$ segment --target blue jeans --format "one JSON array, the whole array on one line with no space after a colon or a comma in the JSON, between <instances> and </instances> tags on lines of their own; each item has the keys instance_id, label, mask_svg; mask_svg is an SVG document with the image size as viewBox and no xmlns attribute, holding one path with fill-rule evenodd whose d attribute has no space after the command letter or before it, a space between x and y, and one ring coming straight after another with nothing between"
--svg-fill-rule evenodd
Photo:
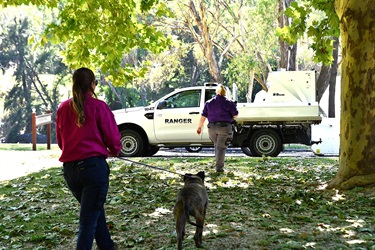
<instances>
[{"instance_id":1,"label":"blue jeans","mask_svg":"<svg viewBox=\"0 0 375 250\"><path fill-rule=\"evenodd\" d=\"M85 160L72 162L67 162L63 164L63 168L64 178L71 192L81 205L80 210L79 230L76 248L78 250L91 250L92 248L94 237L100 250L112 250L114 246L114 243L111 238L107 227L104 207L109 185L109 167L104 157L91 157Z\"/></svg>"}]
</instances>

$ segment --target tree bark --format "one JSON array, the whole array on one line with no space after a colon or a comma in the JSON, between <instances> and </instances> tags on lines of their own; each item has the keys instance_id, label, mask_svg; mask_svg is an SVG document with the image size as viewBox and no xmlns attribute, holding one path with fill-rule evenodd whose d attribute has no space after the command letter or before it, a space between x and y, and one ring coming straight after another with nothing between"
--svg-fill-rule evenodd
<instances>
[{"instance_id":1,"label":"tree bark","mask_svg":"<svg viewBox=\"0 0 375 250\"><path fill-rule=\"evenodd\" d=\"M279 68L284 69L286 70L288 67L288 44L280 39L279 37L280 55L280 63ZM278 3L278 15L279 13L278 20L278 25L281 29L282 28L289 23L285 24L284 25L284 21L288 21L287 16L285 19L284 16L284 10L285 12L284 5L284 0L279 0Z\"/></svg>"},{"instance_id":2,"label":"tree bark","mask_svg":"<svg viewBox=\"0 0 375 250\"><path fill-rule=\"evenodd\" d=\"M28 74L30 77L30 79L39 97L42 101L46 108L49 109L52 107L52 101L50 97L47 92L46 88L41 82L38 75L35 71L32 65L28 62L26 58L22 59L25 61L26 68L30 70L30 73ZM43 93L40 91L34 79L34 76L42 88ZM48 103L44 97L45 96L48 100L49 101Z\"/></svg>"},{"instance_id":3,"label":"tree bark","mask_svg":"<svg viewBox=\"0 0 375 250\"><path fill-rule=\"evenodd\" d=\"M190 86L196 86L198 79L200 75L198 68L198 66L194 63L191 68L192 68L190 83Z\"/></svg>"},{"instance_id":4,"label":"tree bark","mask_svg":"<svg viewBox=\"0 0 375 250\"><path fill-rule=\"evenodd\" d=\"M296 71L297 69L296 61L297 53L297 47L298 47L297 43L295 44L294 45L290 47L289 52L290 50L289 65L289 69L287 70L292 71Z\"/></svg>"},{"instance_id":5,"label":"tree bark","mask_svg":"<svg viewBox=\"0 0 375 250\"><path fill-rule=\"evenodd\" d=\"M372 0L355 1L345 0L336 0L335 5L336 11L340 20L340 26L342 46L341 107L340 134L340 162L338 171L334 179L329 183L328 188L349 189L360 186L370 185L375 183L375 59L375 14L375 6Z\"/></svg>"},{"instance_id":6,"label":"tree bark","mask_svg":"<svg viewBox=\"0 0 375 250\"><path fill-rule=\"evenodd\" d=\"M333 48L334 46L333 57L334 59L332 63L330 71L329 88L328 113L328 117L334 118L336 115L336 110L335 106L336 100L336 85L337 79L338 59L338 52L339 40L336 36L334 39L333 37L334 43Z\"/></svg>"},{"instance_id":7,"label":"tree bark","mask_svg":"<svg viewBox=\"0 0 375 250\"><path fill-rule=\"evenodd\" d=\"M317 92L318 92L317 96L317 100L319 103L324 93L328 87L329 83L330 73L330 67L323 64L320 70L316 85L317 85Z\"/></svg>"},{"instance_id":8,"label":"tree bark","mask_svg":"<svg viewBox=\"0 0 375 250\"><path fill-rule=\"evenodd\" d=\"M207 10L205 6L204 2L198 1L199 9L199 13L193 1L190 1L189 7L200 33L200 39L194 36L195 41L199 43L204 53L204 55L207 60L209 67L209 71L213 81L219 83L223 83L223 79L220 70L220 68L215 56L213 43L210 35L207 21L206 16Z\"/></svg>"},{"instance_id":9,"label":"tree bark","mask_svg":"<svg viewBox=\"0 0 375 250\"><path fill-rule=\"evenodd\" d=\"M249 82L247 94L246 93L247 102L250 103L252 102L252 98L254 83L254 74L255 74L254 70L251 70L249 73Z\"/></svg>"}]
</instances>

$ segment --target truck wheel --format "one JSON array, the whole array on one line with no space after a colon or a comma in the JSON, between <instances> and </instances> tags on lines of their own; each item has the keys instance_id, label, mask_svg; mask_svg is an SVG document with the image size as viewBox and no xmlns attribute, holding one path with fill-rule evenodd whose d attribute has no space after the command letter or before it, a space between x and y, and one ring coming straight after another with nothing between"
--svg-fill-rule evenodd
<instances>
[{"instance_id":1,"label":"truck wheel","mask_svg":"<svg viewBox=\"0 0 375 250\"><path fill-rule=\"evenodd\" d=\"M149 146L147 153L147 156L152 156L158 152L159 151L159 147L155 146Z\"/></svg>"},{"instance_id":2,"label":"truck wheel","mask_svg":"<svg viewBox=\"0 0 375 250\"><path fill-rule=\"evenodd\" d=\"M252 152L251 152L249 147L241 147L242 152L248 156L253 156Z\"/></svg>"},{"instance_id":3,"label":"truck wheel","mask_svg":"<svg viewBox=\"0 0 375 250\"><path fill-rule=\"evenodd\" d=\"M121 135L121 139L120 139L123 146L120 152L120 156L127 157L138 157L143 156L144 148L144 143L142 138L139 133L133 130L126 129L121 131L120 130Z\"/></svg>"},{"instance_id":4,"label":"truck wheel","mask_svg":"<svg viewBox=\"0 0 375 250\"><path fill-rule=\"evenodd\" d=\"M261 129L254 132L250 139L249 148L253 156L257 157L266 156L270 156L274 157L278 156L282 149L282 145L280 136L279 135L275 130L269 129Z\"/></svg>"},{"instance_id":5,"label":"truck wheel","mask_svg":"<svg viewBox=\"0 0 375 250\"><path fill-rule=\"evenodd\" d=\"M189 147L185 147L185 148L188 152L197 153L201 151L202 149L202 147L196 146L197 147L190 146Z\"/></svg>"}]
</instances>

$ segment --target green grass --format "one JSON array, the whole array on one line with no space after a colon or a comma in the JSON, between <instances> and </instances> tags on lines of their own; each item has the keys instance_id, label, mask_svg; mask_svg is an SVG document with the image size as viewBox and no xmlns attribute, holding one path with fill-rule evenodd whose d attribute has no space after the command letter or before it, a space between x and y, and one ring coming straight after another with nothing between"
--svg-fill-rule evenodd
<instances>
[{"instance_id":1,"label":"green grass","mask_svg":"<svg viewBox=\"0 0 375 250\"><path fill-rule=\"evenodd\" d=\"M195 173L201 170L206 171L206 184L210 201L208 208L203 240L206 249L337 249L375 249L374 229L375 221L375 197L374 188L359 188L344 192L324 189L325 184L335 176L338 165L338 158L295 158L283 157L271 158L227 157L226 162L227 173L219 174L213 171L212 157L153 157L149 158L133 158L133 160L179 173ZM106 207L109 228L113 237L119 244L121 249L176 249L176 238L172 211L178 190L182 187L181 176L117 159L110 161L111 173L110 177L111 181ZM0 249L74 249L77 231L79 207L66 187L59 167L13 180L0 182ZM195 249L193 239L194 227L186 225L187 236L184 241L184 249Z\"/></svg>"},{"instance_id":2,"label":"green grass","mask_svg":"<svg viewBox=\"0 0 375 250\"><path fill-rule=\"evenodd\" d=\"M22 144L14 143L0 143L0 151L12 150L17 151L28 151L32 150L32 144L30 143L20 143ZM37 151L42 150L46 150L47 148L47 144L37 144L36 147ZM51 150L58 149L58 148L57 144L51 144Z\"/></svg>"}]
</instances>

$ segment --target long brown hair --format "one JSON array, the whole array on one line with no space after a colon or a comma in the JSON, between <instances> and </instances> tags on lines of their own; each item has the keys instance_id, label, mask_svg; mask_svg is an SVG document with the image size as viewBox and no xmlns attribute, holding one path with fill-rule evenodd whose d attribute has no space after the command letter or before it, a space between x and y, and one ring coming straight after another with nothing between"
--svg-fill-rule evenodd
<instances>
[{"instance_id":1,"label":"long brown hair","mask_svg":"<svg viewBox=\"0 0 375 250\"><path fill-rule=\"evenodd\" d=\"M72 100L70 104L74 112L76 113L77 117L76 123L79 128L84 124L85 120L84 106L85 102L84 97L85 93L90 91L96 98L92 84L95 80L95 75L90 69L86 68L79 68L74 72L73 77L73 82L72 91L73 95Z\"/></svg>"}]
</instances>

